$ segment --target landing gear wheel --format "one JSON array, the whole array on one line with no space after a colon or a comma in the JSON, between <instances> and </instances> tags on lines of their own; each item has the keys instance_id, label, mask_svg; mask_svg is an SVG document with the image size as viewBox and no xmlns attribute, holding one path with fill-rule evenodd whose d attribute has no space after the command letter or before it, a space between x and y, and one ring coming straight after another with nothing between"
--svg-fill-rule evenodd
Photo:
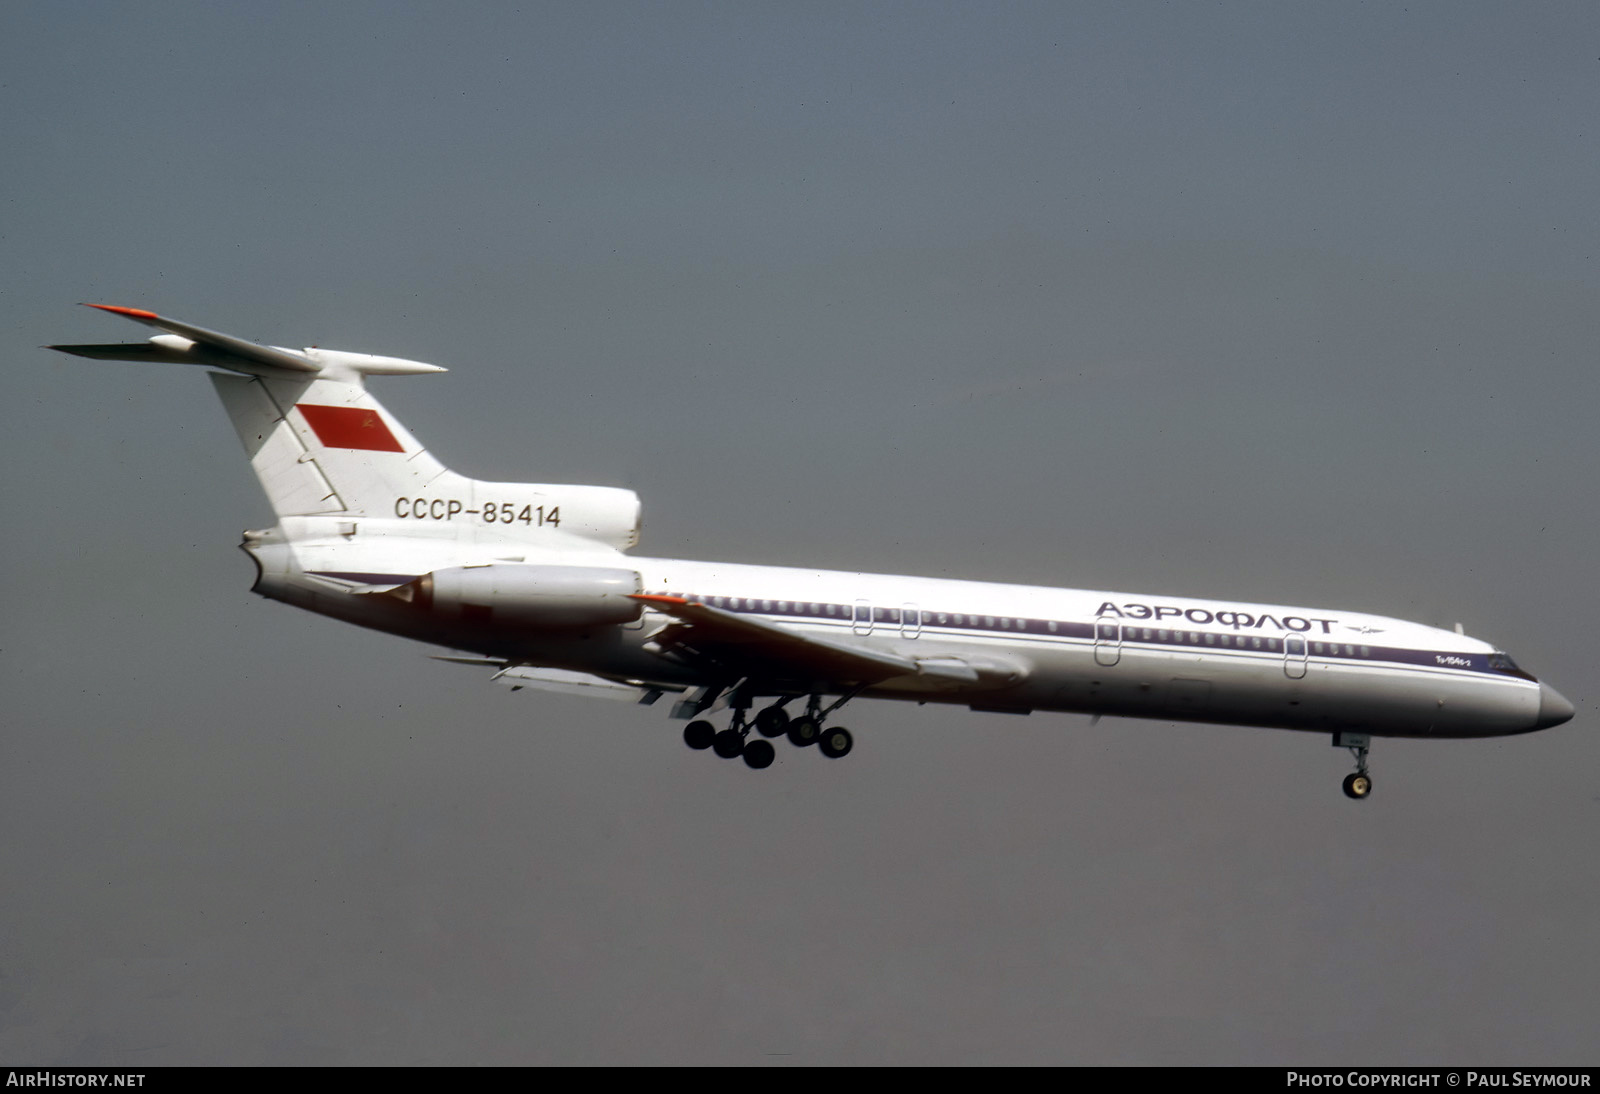
<instances>
[{"instance_id":1,"label":"landing gear wheel","mask_svg":"<svg viewBox=\"0 0 1600 1094\"><path fill-rule=\"evenodd\" d=\"M716 731L712 723L702 720L689 722L683 732L683 740L688 747L695 750L702 750L712 747Z\"/></svg>"},{"instance_id":2,"label":"landing gear wheel","mask_svg":"<svg viewBox=\"0 0 1600 1094\"><path fill-rule=\"evenodd\" d=\"M715 734L712 746L717 755L726 759L730 759L740 755L745 747L743 738L737 731L729 729Z\"/></svg>"},{"instance_id":3,"label":"landing gear wheel","mask_svg":"<svg viewBox=\"0 0 1600 1094\"><path fill-rule=\"evenodd\" d=\"M853 746L853 736L848 730L841 727L831 727L823 731L819 741L821 752L830 758L841 758L850 752Z\"/></svg>"},{"instance_id":4,"label":"landing gear wheel","mask_svg":"<svg viewBox=\"0 0 1600 1094\"><path fill-rule=\"evenodd\" d=\"M745 763L751 768L759 770L768 767L775 761L775 751L772 744L765 740L754 740L745 744L742 755Z\"/></svg>"},{"instance_id":5,"label":"landing gear wheel","mask_svg":"<svg viewBox=\"0 0 1600 1094\"><path fill-rule=\"evenodd\" d=\"M1352 799L1359 800L1367 798L1372 788L1371 777L1364 773L1358 772L1347 776L1343 781L1342 788L1346 796Z\"/></svg>"},{"instance_id":6,"label":"landing gear wheel","mask_svg":"<svg viewBox=\"0 0 1600 1094\"><path fill-rule=\"evenodd\" d=\"M784 734L788 729L790 722L788 715L778 706L770 706L758 712L754 720L754 726L763 737L775 738Z\"/></svg>"},{"instance_id":7,"label":"landing gear wheel","mask_svg":"<svg viewBox=\"0 0 1600 1094\"><path fill-rule=\"evenodd\" d=\"M787 735L790 742L797 747L805 747L816 743L820 735L821 729L817 721L807 715L790 721L787 730Z\"/></svg>"}]
</instances>

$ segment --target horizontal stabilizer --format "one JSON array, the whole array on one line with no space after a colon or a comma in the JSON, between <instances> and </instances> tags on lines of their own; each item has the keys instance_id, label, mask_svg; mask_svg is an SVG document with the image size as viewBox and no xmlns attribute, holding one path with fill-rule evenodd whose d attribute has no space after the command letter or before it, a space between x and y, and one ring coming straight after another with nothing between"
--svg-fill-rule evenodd
<instances>
[{"instance_id":1,"label":"horizontal stabilizer","mask_svg":"<svg viewBox=\"0 0 1600 1094\"><path fill-rule=\"evenodd\" d=\"M414 375L448 371L439 366L404 359L315 348L299 351L260 344L158 315L142 309L90 304L93 308L119 315L164 332L143 343L78 345L53 345L46 348L93 359L180 363L213 367L270 379L304 379L312 377L358 381L364 375Z\"/></svg>"},{"instance_id":2,"label":"horizontal stabilizer","mask_svg":"<svg viewBox=\"0 0 1600 1094\"><path fill-rule=\"evenodd\" d=\"M197 346L209 351L217 360L204 362L247 372L255 370L237 367L244 364L264 365L299 373L314 373L319 371L319 366L300 353L276 347L263 346L229 335L164 317L145 310L93 304L87 306L122 316L179 337L153 340L182 354ZM224 359L233 359L234 364L223 364Z\"/></svg>"}]
</instances>

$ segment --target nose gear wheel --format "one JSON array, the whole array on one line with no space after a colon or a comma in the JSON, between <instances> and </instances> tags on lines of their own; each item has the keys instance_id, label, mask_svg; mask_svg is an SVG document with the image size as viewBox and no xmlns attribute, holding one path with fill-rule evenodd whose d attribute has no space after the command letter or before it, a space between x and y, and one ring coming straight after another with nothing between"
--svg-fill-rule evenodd
<instances>
[{"instance_id":1,"label":"nose gear wheel","mask_svg":"<svg viewBox=\"0 0 1600 1094\"><path fill-rule=\"evenodd\" d=\"M1355 800L1365 799L1371 792L1372 783L1369 776L1361 773L1353 773L1345 778L1343 782L1343 790L1346 796Z\"/></svg>"}]
</instances>

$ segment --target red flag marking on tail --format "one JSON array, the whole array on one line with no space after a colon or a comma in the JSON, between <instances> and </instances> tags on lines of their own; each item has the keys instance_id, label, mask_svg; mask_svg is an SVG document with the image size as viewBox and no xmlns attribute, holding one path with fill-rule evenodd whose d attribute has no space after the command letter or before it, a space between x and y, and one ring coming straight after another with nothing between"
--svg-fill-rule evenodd
<instances>
[{"instance_id":1,"label":"red flag marking on tail","mask_svg":"<svg viewBox=\"0 0 1600 1094\"><path fill-rule=\"evenodd\" d=\"M327 447L378 451L403 452L403 447L394 436L376 411L368 408L299 404L298 408L322 444Z\"/></svg>"}]
</instances>

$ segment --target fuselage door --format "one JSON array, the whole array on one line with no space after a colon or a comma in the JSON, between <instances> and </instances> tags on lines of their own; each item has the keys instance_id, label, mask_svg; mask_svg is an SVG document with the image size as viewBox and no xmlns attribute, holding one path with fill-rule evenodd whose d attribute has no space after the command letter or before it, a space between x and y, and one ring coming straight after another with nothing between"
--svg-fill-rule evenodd
<instances>
[{"instance_id":1,"label":"fuselage door","mask_svg":"<svg viewBox=\"0 0 1600 1094\"><path fill-rule=\"evenodd\" d=\"M866 600L857 600L854 605L852 620L852 629L855 634L864 636L871 634L873 627L873 611L871 603Z\"/></svg>"},{"instance_id":2,"label":"fuselage door","mask_svg":"<svg viewBox=\"0 0 1600 1094\"><path fill-rule=\"evenodd\" d=\"M1285 651L1284 670L1287 677L1291 679L1303 679L1307 672L1307 643L1302 635L1290 635L1285 638Z\"/></svg>"},{"instance_id":3,"label":"fuselage door","mask_svg":"<svg viewBox=\"0 0 1600 1094\"><path fill-rule=\"evenodd\" d=\"M1098 620L1094 625L1095 629L1094 654L1096 663L1103 666L1112 666L1117 664L1120 658L1121 637L1121 624L1115 621Z\"/></svg>"},{"instance_id":4,"label":"fuselage door","mask_svg":"<svg viewBox=\"0 0 1600 1094\"><path fill-rule=\"evenodd\" d=\"M921 614L917 606L912 603L904 603L900 612L901 634L903 638L914 639L920 637L921 625Z\"/></svg>"}]
</instances>

